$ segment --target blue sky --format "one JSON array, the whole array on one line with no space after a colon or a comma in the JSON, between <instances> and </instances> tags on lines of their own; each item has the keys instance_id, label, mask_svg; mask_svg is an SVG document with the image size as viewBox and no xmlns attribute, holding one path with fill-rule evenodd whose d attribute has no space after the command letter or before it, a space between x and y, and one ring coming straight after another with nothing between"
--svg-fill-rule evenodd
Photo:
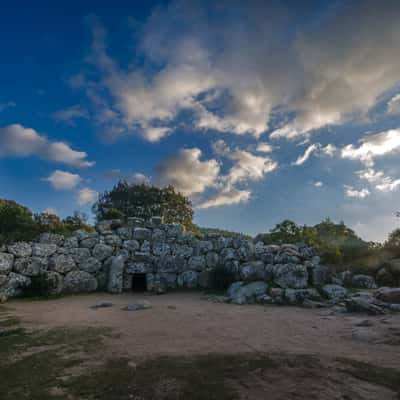
<instances>
[{"instance_id":1,"label":"blue sky","mask_svg":"<svg viewBox=\"0 0 400 400\"><path fill-rule=\"evenodd\" d=\"M195 207L195 221L201 225L231 229L253 234L267 230L286 217L300 223L315 224L327 216L336 221L343 220L367 240L382 240L399 224L393 213L399 209L400 177L399 157L400 147L400 4L395 1L288 1L272 1L150 1L22 2L13 2L3 7L0 17L0 46L3 52L0 73L0 197L14 199L36 211L55 210L62 218L76 210L88 212L98 193L110 188L120 177L133 182L147 181L157 185L172 184L192 200Z\"/></svg>"}]
</instances>

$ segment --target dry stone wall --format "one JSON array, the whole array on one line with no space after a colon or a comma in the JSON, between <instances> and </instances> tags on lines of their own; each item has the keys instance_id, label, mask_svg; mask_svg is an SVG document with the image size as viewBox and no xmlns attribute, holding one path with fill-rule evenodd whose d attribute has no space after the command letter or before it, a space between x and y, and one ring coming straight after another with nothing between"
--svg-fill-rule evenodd
<instances>
[{"instance_id":1,"label":"dry stone wall","mask_svg":"<svg viewBox=\"0 0 400 400\"><path fill-rule=\"evenodd\" d=\"M77 231L70 237L47 233L41 235L36 241L31 243L19 242L0 248L0 297L3 301L10 297L22 296L38 282L49 289L50 294L87 292L101 290L117 293L135 288L135 280L145 280L144 284L147 290L158 293L179 288L206 288L211 285L212 271L223 268L234 280L253 281L274 281L282 288L305 289L314 275L310 270L319 265L319 257L313 248L290 245L276 246L265 246L261 243L255 244L250 240L240 237L230 238L210 233L202 241L189 232L185 232L182 226L177 224L163 224L160 218L154 217L148 221L131 217L125 226L120 220L104 221L97 224L95 232ZM324 280L320 275L315 279Z\"/></svg>"},{"instance_id":2,"label":"dry stone wall","mask_svg":"<svg viewBox=\"0 0 400 400\"><path fill-rule=\"evenodd\" d=\"M163 224L161 218L154 217L147 221L131 217L124 226L120 220L103 221L97 224L95 232L77 231L70 237L47 233L41 235L36 242L28 243L22 242L0 247L0 301L32 293L54 294L91 292L97 290L118 293L132 290L143 289L156 293L161 293L179 288L214 288L217 279L228 279L232 283L222 301L238 304L258 303L269 304L299 304L312 307L333 306L353 311L364 311L375 314L391 311L400 311L400 288L388 288L374 292L377 286L373 277L365 275L354 275L348 271L333 275L328 268L320 264L320 259L315 249L304 245L285 244L281 245L265 245L261 242L257 243L243 237L225 237L211 233L202 239L196 238L193 233L185 232L182 226L177 224ZM349 291L345 286L357 288L360 292ZM391 304L383 299L396 299Z\"/></svg>"}]
</instances>

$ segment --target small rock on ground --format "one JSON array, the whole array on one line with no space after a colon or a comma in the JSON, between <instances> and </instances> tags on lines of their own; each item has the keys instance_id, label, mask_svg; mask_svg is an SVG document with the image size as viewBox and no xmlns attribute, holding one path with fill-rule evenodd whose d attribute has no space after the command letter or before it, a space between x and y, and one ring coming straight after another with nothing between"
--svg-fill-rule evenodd
<instances>
[{"instance_id":1,"label":"small rock on ground","mask_svg":"<svg viewBox=\"0 0 400 400\"><path fill-rule=\"evenodd\" d=\"M143 302L132 303L122 308L122 310L127 311L134 311L147 309L151 307L151 305L150 303L146 301L141 301Z\"/></svg>"}]
</instances>

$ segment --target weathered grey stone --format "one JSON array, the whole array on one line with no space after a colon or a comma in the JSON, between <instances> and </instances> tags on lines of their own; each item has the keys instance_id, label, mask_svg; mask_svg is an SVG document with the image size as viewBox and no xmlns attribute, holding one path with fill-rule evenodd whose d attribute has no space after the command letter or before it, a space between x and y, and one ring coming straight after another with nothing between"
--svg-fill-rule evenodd
<instances>
[{"instance_id":1,"label":"weathered grey stone","mask_svg":"<svg viewBox=\"0 0 400 400\"><path fill-rule=\"evenodd\" d=\"M109 270L109 274L108 291L112 293L121 293L123 289L123 275L125 263L125 258L122 256L113 256L111 260L111 265Z\"/></svg>"},{"instance_id":2,"label":"weathered grey stone","mask_svg":"<svg viewBox=\"0 0 400 400\"><path fill-rule=\"evenodd\" d=\"M377 288L376 282L375 282L374 278L368 275L357 274L359 275L353 275L351 282L352 287L356 288L365 289L372 289Z\"/></svg>"},{"instance_id":3,"label":"weathered grey stone","mask_svg":"<svg viewBox=\"0 0 400 400\"><path fill-rule=\"evenodd\" d=\"M195 271L203 271L206 267L206 261L204 256L191 256L188 262L188 268Z\"/></svg>"},{"instance_id":4,"label":"weathered grey stone","mask_svg":"<svg viewBox=\"0 0 400 400\"><path fill-rule=\"evenodd\" d=\"M68 255L54 255L56 256L52 256L49 260L49 269L57 272L63 274L65 274L74 269L76 269L76 264L72 256Z\"/></svg>"},{"instance_id":5,"label":"weathered grey stone","mask_svg":"<svg viewBox=\"0 0 400 400\"><path fill-rule=\"evenodd\" d=\"M48 295L56 295L60 294L63 290L64 286L64 279L62 275L54 271L47 271L43 274L42 278L45 282L46 290Z\"/></svg>"},{"instance_id":6,"label":"weathered grey stone","mask_svg":"<svg viewBox=\"0 0 400 400\"><path fill-rule=\"evenodd\" d=\"M223 264L230 260L234 260L237 259L237 253L235 249L231 248L224 248L221 250L220 257L220 258Z\"/></svg>"},{"instance_id":7,"label":"weathered grey stone","mask_svg":"<svg viewBox=\"0 0 400 400\"><path fill-rule=\"evenodd\" d=\"M113 252L113 248L111 246L98 243L100 244L96 244L92 251L93 257L100 261L100 262L106 259L111 256Z\"/></svg>"},{"instance_id":8,"label":"weathered grey stone","mask_svg":"<svg viewBox=\"0 0 400 400\"><path fill-rule=\"evenodd\" d=\"M98 283L95 277L87 272L83 271L71 271L65 276L64 280L64 284L63 291L66 293L76 293L91 292L96 291Z\"/></svg>"},{"instance_id":9,"label":"weathered grey stone","mask_svg":"<svg viewBox=\"0 0 400 400\"><path fill-rule=\"evenodd\" d=\"M112 234L104 236L104 240L107 245L117 247L115 246L120 246L122 245L122 241L120 237L118 235L114 234Z\"/></svg>"},{"instance_id":10,"label":"weathered grey stone","mask_svg":"<svg viewBox=\"0 0 400 400\"><path fill-rule=\"evenodd\" d=\"M16 257L30 257L32 254L32 248L31 244L24 242L19 242L8 245L8 252L12 254Z\"/></svg>"},{"instance_id":11,"label":"weathered grey stone","mask_svg":"<svg viewBox=\"0 0 400 400\"><path fill-rule=\"evenodd\" d=\"M182 257L188 258L192 256L194 251L193 247L186 245L185 245L176 244L172 245L172 254L175 255Z\"/></svg>"},{"instance_id":12,"label":"weathered grey stone","mask_svg":"<svg viewBox=\"0 0 400 400\"><path fill-rule=\"evenodd\" d=\"M63 244L64 240L64 236L59 234L51 233L42 233L39 237L39 242L43 244L56 244L54 245L60 246Z\"/></svg>"},{"instance_id":13,"label":"weathered grey stone","mask_svg":"<svg viewBox=\"0 0 400 400\"><path fill-rule=\"evenodd\" d=\"M147 290L152 292L156 294L162 294L166 292L167 290L167 285L165 280L160 278L160 274L147 273L146 276L146 280ZM175 278L176 280L176 275Z\"/></svg>"},{"instance_id":14,"label":"weathered grey stone","mask_svg":"<svg viewBox=\"0 0 400 400\"><path fill-rule=\"evenodd\" d=\"M216 268L219 264L219 256L217 252L211 251L212 252L208 252L206 256L206 266L209 268Z\"/></svg>"},{"instance_id":15,"label":"weathered grey stone","mask_svg":"<svg viewBox=\"0 0 400 400\"><path fill-rule=\"evenodd\" d=\"M198 272L190 270L186 271L185 271L178 275L177 282L180 287L192 288L196 288L198 285Z\"/></svg>"},{"instance_id":16,"label":"weathered grey stone","mask_svg":"<svg viewBox=\"0 0 400 400\"><path fill-rule=\"evenodd\" d=\"M275 303L279 304L283 304L284 298L284 289L278 288L271 288L270 290L270 294L273 299L274 299Z\"/></svg>"},{"instance_id":17,"label":"weathered grey stone","mask_svg":"<svg viewBox=\"0 0 400 400\"><path fill-rule=\"evenodd\" d=\"M239 248L237 250L237 254L240 260L244 261L248 261L254 257L255 252L253 243L249 241L241 241Z\"/></svg>"},{"instance_id":18,"label":"weathered grey stone","mask_svg":"<svg viewBox=\"0 0 400 400\"><path fill-rule=\"evenodd\" d=\"M265 280L266 277L264 263L261 261L252 261L241 265L240 270L241 279L249 281L250 280Z\"/></svg>"},{"instance_id":19,"label":"weathered grey stone","mask_svg":"<svg viewBox=\"0 0 400 400\"><path fill-rule=\"evenodd\" d=\"M14 272L10 272L7 276L7 281L1 286L0 291L0 298L4 301L9 298L16 297L22 295L24 289L28 288L31 284L31 279L28 277Z\"/></svg>"},{"instance_id":20,"label":"weathered grey stone","mask_svg":"<svg viewBox=\"0 0 400 400\"><path fill-rule=\"evenodd\" d=\"M136 217L128 217L127 221L129 226L136 227L143 227L144 225L144 219Z\"/></svg>"},{"instance_id":21,"label":"weathered grey stone","mask_svg":"<svg viewBox=\"0 0 400 400\"><path fill-rule=\"evenodd\" d=\"M236 282L228 289L227 294L230 302L236 304L240 305L245 304L251 304L255 303L259 300L261 301L264 295L266 295L268 290L268 286L265 282L261 281L253 282L246 284L241 281L240 282Z\"/></svg>"},{"instance_id":22,"label":"weathered grey stone","mask_svg":"<svg viewBox=\"0 0 400 400\"><path fill-rule=\"evenodd\" d=\"M326 284L328 285L324 285L321 289L322 294L325 296L329 299L335 301L339 301L344 299L347 295L347 290L343 287L339 285L333 284Z\"/></svg>"},{"instance_id":23,"label":"weathered grey stone","mask_svg":"<svg viewBox=\"0 0 400 400\"><path fill-rule=\"evenodd\" d=\"M166 231L167 237L173 238L177 238L182 235L183 231L183 229L182 225L178 224L165 224L164 227Z\"/></svg>"},{"instance_id":24,"label":"weathered grey stone","mask_svg":"<svg viewBox=\"0 0 400 400\"><path fill-rule=\"evenodd\" d=\"M157 228L152 231L152 240L155 242L164 242L166 238L166 232L163 230Z\"/></svg>"},{"instance_id":25,"label":"weathered grey stone","mask_svg":"<svg viewBox=\"0 0 400 400\"><path fill-rule=\"evenodd\" d=\"M24 257L22 258L17 258L14 263L14 268L13 266L14 271L20 274L32 277L33 276L37 276L41 274L48 269L48 262L46 258L34 257Z\"/></svg>"},{"instance_id":26,"label":"weathered grey stone","mask_svg":"<svg viewBox=\"0 0 400 400\"><path fill-rule=\"evenodd\" d=\"M133 238L140 241L146 240L150 240L152 235L152 231L151 230L146 228L137 227L133 229Z\"/></svg>"},{"instance_id":27,"label":"weathered grey stone","mask_svg":"<svg viewBox=\"0 0 400 400\"><path fill-rule=\"evenodd\" d=\"M325 266L321 265L313 265L313 267L308 271L310 271L311 279L311 284L317 286L322 286L326 284L330 283L331 278L331 274L329 268Z\"/></svg>"},{"instance_id":28,"label":"weathered grey stone","mask_svg":"<svg viewBox=\"0 0 400 400\"><path fill-rule=\"evenodd\" d=\"M73 236L66 238L64 241L63 247L68 249L75 248L79 247L79 242L77 237L76 236Z\"/></svg>"},{"instance_id":29,"label":"weathered grey stone","mask_svg":"<svg viewBox=\"0 0 400 400\"><path fill-rule=\"evenodd\" d=\"M153 253L154 255L158 256L163 257L170 254L171 250L169 245L167 243L159 242L154 242L152 247Z\"/></svg>"},{"instance_id":30,"label":"weathered grey stone","mask_svg":"<svg viewBox=\"0 0 400 400\"><path fill-rule=\"evenodd\" d=\"M152 257L150 253L148 252L143 252L139 251L141 252L135 252L134 255L134 260L138 262L145 262L149 263L152 261Z\"/></svg>"},{"instance_id":31,"label":"weathered grey stone","mask_svg":"<svg viewBox=\"0 0 400 400\"><path fill-rule=\"evenodd\" d=\"M140 250L142 253L146 253L150 254L151 250L151 245L150 241L146 240L144 240L141 246Z\"/></svg>"},{"instance_id":32,"label":"weathered grey stone","mask_svg":"<svg viewBox=\"0 0 400 400\"><path fill-rule=\"evenodd\" d=\"M133 236L132 228L128 227L122 227L117 229L117 235L123 240L131 240Z\"/></svg>"},{"instance_id":33,"label":"weathered grey stone","mask_svg":"<svg viewBox=\"0 0 400 400\"><path fill-rule=\"evenodd\" d=\"M56 244L46 243L34 243L32 246L32 256L39 257L48 257L56 253L57 249L57 245Z\"/></svg>"},{"instance_id":34,"label":"weathered grey stone","mask_svg":"<svg viewBox=\"0 0 400 400\"><path fill-rule=\"evenodd\" d=\"M352 296L352 297L345 299L345 305L348 312L364 312L373 315L377 315L384 314L385 310L381 307L374 303L372 299L367 297L358 297Z\"/></svg>"},{"instance_id":35,"label":"weathered grey stone","mask_svg":"<svg viewBox=\"0 0 400 400\"><path fill-rule=\"evenodd\" d=\"M136 240L128 240L123 242L122 247L127 250L133 254L138 250L139 250L140 246L139 242Z\"/></svg>"},{"instance_id":36,"label":"weathered grey stone","mask_svg":"<svg viewBox=\"0 0 400 400\"><path fill-rule=\"evenodd\" d=\"M126 265L126 272L129 274L143 273L147 273L151 271L151 269L150 265L144 262L131 262Z\"/></svg>"},{"instance_id":37,"label":"weathered grey stone","mask_svg":"<svg viewBox=\"0 0 400 400\"><path fill-rule=\"evenodd\" d=\"M90 257L78 265L81 270L91 273L92 274L93 274L97 272L101 269L102 265L100 261L96 258L94 257Z\"/></svg>"},{"instance_id":38,"label":"weathered grey stone","mask_svg":"<svg viewBox=\"0 0 400 400\"><path fill-rule=\"evenodd\" d=\"M6 274L12 270L14 259L14 255L13 255L9 253L2 253L4 252L0 253L0 274Z\"/></svg>"},{"instance_id":39,"label":"weathered grey stone","mask_svg":"<svg viewBox=\"0 0 400 400\"><path fill-rule=\"evenodd\" d=\"M306 299L311 300L320 300L321 296L317 290L313 288L301 289L293 289L287 288L284 292L284 300L289 304L295 305L296 304L303 304L303 303Z\"/></svg>"},{"instance_id":40,"label":"weathered grey stone","mask_svg":"<svg viewBox=\"0 0 400 400\"><path fill-rule=\"evenodd\" d=\"M159 280L162 282L166 289L175 289L177 286L177 277L176 273L170 273L166 272L168 273L162 273L158 274L159 276Z\"/></svg>"},{"instance_id":41,"label":"weathered grey stone","mask_svg":"<svg viewBox=\"0 0 400 400\"><path fill-rule=\"evenodd\" d=\"M351 271L347 270L342 272L341 272L335 277L337 278L341 281L341 285L348 287L351 286L353 274Z\"/></svg>"},{"instance_id":42,"label":"weathered grey stone","mask_svg":"<svg viewBox=\"0 0 400 400\"><path fill-rule=\"evenodd\" d=\"M375 297L383 302L400 304L400 287L395 288L383 287L378 289L375 293Z\"/></svg>"},{"instance_id":43,"label":"weathered grey stone","mask_svg":"<svg viewBox=\"0 0 400 400\"><path fill-rule=\"evenodd\" d=\"M213 250L213 245L212 241L199 240L197 243L196 250L196 255L204 255L209 252Z\"/></svg>"},{"instance_id":44,"label":"weathered grey stone","mask_svg":"<svg viewBox=\"0 0 400 400\"><path fill-rule=\"evenodd\" d=\"M2 287L8 280L8 275L2 274L0 274L0 287Z\"/></svg>"},{"instance_id":45,"label":"weathered grey stone","mask_svg":"<svg viewBox=\"0 0 400 400\"><path fill-rule=\"evenodd\" d=\"M90 250L86 248L73 248L69 249L69 254L77 264L79 264L83 262L88 258L91 256Z\"/></svg>"},{"instance_id":46,"label":"weathered grey stone","mask_svg":"<svg viewBox=\"0 0 400 400\"><path fill-rule=\"evenodd\" d=\"M80 241L80 247L83 248L92 249L98 242L99 244L99 237L96 235L91 235L85 238Z\"/></svg>"},{"instance_id":47,"label":"weathered grey stone","mask_svg":"<svg viewBox=\"0 0 400 400\"><path fill-rule=\"evenodd\" d=\"M305 266L300 264L286 264L284 265L278 265L274 266L274 282L282 288L288 288L299 289L306 288L308 281L308 274L307 270Z\"/></svg>"},{"instance_id":48,"label":"weathered grey stone","mask_svg":"<svg viewBox=\"0 0 400 400\"><path fill-rule=\"evenodd\" d=\"M147 309L151 307L151 304L147 301L143 300L143 301L135 303L128 304L128 305L122 308L122 310L127 311L134 311L143 310Z\"/></svg>"}]
</instances>

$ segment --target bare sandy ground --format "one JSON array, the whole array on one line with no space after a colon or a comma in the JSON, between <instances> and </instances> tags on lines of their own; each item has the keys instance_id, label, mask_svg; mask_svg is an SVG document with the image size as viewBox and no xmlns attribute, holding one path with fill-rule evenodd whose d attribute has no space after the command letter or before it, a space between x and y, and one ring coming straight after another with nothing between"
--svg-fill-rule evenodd
<instances>
[{"instance_id":1,"label":"bare sandy ground","mask_svg":"<svg viewBox=\"0 0 400 400\"><path fill-rule=\"evenodd\" d=\"M286 353L296 355L306 354L323 358L344 357L381 366L400 369L400 315L391 315L376 317L352 314L336 314L327 309L305 309L297 307L261 306L239 306L209 302L202 299L201 293L171 293L159 296L144 294L130 294L114 295L97 293L88 295L80 295L45 301L14 300L7 304L14 309L13 314L21 318L24 324L41 328L65 326L74 327L94 326L111 328L115 334L108 346L116 356L128 356L134 359L153 358L161 356L191 356L209 354L259 354ZM124 305L146 299L153 306L149 309L138 311L122 311ZM113 307L94 310L89 307L101 301L113 302Z\"/></svg>"}]
</instances>

